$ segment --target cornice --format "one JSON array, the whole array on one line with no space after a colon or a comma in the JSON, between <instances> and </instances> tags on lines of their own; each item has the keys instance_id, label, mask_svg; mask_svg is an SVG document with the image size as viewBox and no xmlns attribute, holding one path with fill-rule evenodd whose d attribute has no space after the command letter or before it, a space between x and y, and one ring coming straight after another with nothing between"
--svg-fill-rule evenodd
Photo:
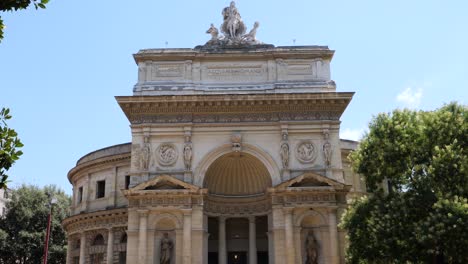
<instances>
[{"instance_id":1,"label":"cornice","mask_svg":"<svg viewBox=\"0 0 468 264\"><path fill-rule=\"evenodd\" d=\"M127 225L128 217L127 208L121 208L117 209L105 210L95 212L78 214L79 215L74 215L67 218L62 221L62 225L69 234L75 233L79 231L86 231L87 229L104 228L114 227L125 226Z\"/></svg>"},{"instance_id":2,"label":"cornice","mask_svg":"<svg viewBox=\"0 0 468 264\"><path fill-rule=\"evenodd\" d=\"M160 61L183 60L212 60L221 59L224 61L232 59L236 60L241 59L272 59L281 58L286 59L291 58L298 59L321 58L331 60L335 51L329 49L327 46L278 46L280 47L269 48L247 49L233 49L205 50L185 48L171 49L144 49L133 55L134 59L136 63L147 61Z\"/></svg>"},{"instance_id":3,"label":"cornice","mask_svg":"<svg viewBox=\"0 0 468 264\"><path fill-rule=\"evenodd\" d=\"M338 120L351 100L354 93L330 92L328 93L283 94L254 94L246 95L238 94L216 95L141 96L118 96L116 99L129 120L132 124L151 123L215 123L291 121L316 120Z\"/></svg>"},{"instance_id":4,"label":"cornice","mask_svg":"<svg viewBox=\"0 0 468 264\"><path fill-rule=\"evenodd\" d=\"M70 170L67 175L69 182L72 183L72 178L80 172L87 169L107 164L128 161L130 165L131 153L129 152L127 153L107 156L79 164Z\"/></svg>"}]
</instances>

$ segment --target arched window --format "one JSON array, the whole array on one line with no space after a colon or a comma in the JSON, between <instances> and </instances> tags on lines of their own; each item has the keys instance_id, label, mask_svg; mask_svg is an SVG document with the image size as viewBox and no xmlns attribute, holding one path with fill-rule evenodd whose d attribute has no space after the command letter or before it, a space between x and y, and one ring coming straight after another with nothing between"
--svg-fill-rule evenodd
<instances>
[{"instance_id":1,"label":"arched window","mask_svg":"<svg viewBox=\"0 0 468 264\"><path fill-rule=\"evenodd\" d=\"M127 243L127 235L128 234L124 233L121 238L120 243Z\"/></svg>"},{"instance_id":2,"label":"arched window","mask_svg":"<svg viewBox=\"0 0 468 264\"><path fill-rule=\"evenodd\" d=\"M92 244L93 246L100 245L104 245L104 237L100 234L98 234L94 239Z\"/></svg>"},{"instance_id":3,"label":"arched window","mask_svg":"<svg viewBox=\"0 0 468 264\"><path fill-rule=\"evenodd\" d=\"M75 247L73 248L78 249L79 249L81 244L80 239L77 239L75 242Z\"/></svg>"}]
</instances>

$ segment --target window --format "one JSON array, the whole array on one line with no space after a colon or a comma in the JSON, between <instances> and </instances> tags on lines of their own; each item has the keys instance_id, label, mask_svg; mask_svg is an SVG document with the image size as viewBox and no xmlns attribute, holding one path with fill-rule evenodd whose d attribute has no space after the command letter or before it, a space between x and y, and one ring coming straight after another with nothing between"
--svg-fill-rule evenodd
<instances>
[{"instance_id":1,"label":"window","mask_svg":"<svg viewBox=\"0 0 468 264\"><path fill-rule=\"evenodd\" d=\"M81 187L83 186L79 187L78 191L78 195L77 200L78 198L78 203L81 203L83 199L83 187Z\"/></svg>"},{"instance_id":2,"label":"window","mask_svg":"<svg viewBox=\"0 0 468 264\"><path fill-rule=\"evenodd\" d=\"M0 216L5 216L6 214L6 209L4 206L2 209L2 215Z\"/></svg>"},{"instance_id":3,"label":"window","mask_svg":"<svg viewBox=\"0 0 468 264\"><path fill-rule=\"evenodd\" d=\"M119 253L119 262L117 263L122 264L126 264L126 251L122 251L120 252Z\"/></svg>"},{"instance_id":4,"label":"window","mask_svg":"<svg viewBox=\"0 0 468 264\"><path fill-rule=\"evenodd\" d=\"M73 258L73 264L79 264L79 261L80 257L78 256L74 257Z\"/></svg>"},{"instance_id":5,"label":"window","mask_svg":"<svg viewBox=\"0 0 468 264\"><path fill-rule=\"evenodd\" d=\"M8 191L6 190L4 190L4 192L3 196L5 196L2 198L8 199L9 197Z\"/></svg>"},{"instance_id":6,"label":"window","mask_svg":"<svg viewBox=\"0 0 468 264\"><path fill-rule=\"evenodd\" d=\"M126 176L125 177L125 189L128 190L130 185L130 176L128 175Z\"/></svg>"},{"instance_id":7,"label":"window","mask_svg":"<svg viewBox=\"0 0 468 264\"><path fill-rule=\"evenodd\" d=\"M101 264L105 262L103 262L104 256L103 258L104 254L102 253L99 253L95 254L91 254L90 256L91 260L91 264Z\"/></svg>"},{"instance_id":8,"label":"window","mask_svg":"<svg viewBox=\"0 0 468 264\"><path fill-rule=\"evenodd\" d=\"M96 188L96 199L101 198L103 198L105 195L105 180L101 180L103 181L97 181Z\"/></svg>"}]
</instances>

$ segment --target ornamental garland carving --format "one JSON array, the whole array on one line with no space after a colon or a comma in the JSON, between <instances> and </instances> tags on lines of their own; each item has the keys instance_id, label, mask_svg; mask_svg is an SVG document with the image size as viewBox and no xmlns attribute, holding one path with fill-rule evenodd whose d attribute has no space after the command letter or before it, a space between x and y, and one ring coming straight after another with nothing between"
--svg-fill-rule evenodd
<instances>
[{"instance_id":1,"label":"ornamental garland carving","mask_svg":"<svg viewBox=\"0 0 468 264\"><path fill-rule=\"evenodd\" d=\"M170 143L161 143L156 150L156 155L158 163L163 166L171 166L175 164L177 160L178 156L178 152L176 147L174 144Z\"/></svg>"},{"instance_id":2,"label":"ornamental garland carving","mask_svg":"<svg viewBox=\"0 0 468 264\"><path fill-rule=\"evenodd\" d=\"M315 146L312 141L308 140L307 141L303 141L297 144L295 154L296 158L302 163L312 163L315 159L317 155L317 151Z\"/></svg>"}]
</instances>

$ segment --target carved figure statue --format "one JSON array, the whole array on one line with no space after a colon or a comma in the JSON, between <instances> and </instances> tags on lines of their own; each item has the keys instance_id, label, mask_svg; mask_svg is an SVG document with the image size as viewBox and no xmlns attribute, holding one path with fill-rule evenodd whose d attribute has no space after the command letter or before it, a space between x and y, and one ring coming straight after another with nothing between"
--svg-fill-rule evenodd
<instances>
[{"instance_id":1,"label":"carved figure statue","mask_svg":"<svg viewBox=\"0 0 468 264\"><path fill-rule=\"evenodd\" d=\"M323 146L323 151L325 163L326 167L330 167L331 165L332 147L330 142L328 141L326 141Z\"/></svg>"},{"instance_id":2,"label":"carved figure statue","mask_svg":"<svg viewBox=\"0 0 468 264\"><path fill-rule=\"evenodd\" d=\"M283 140L282 140L280 153L282 161L283 167L285 169L287 169L289 166L289 145L286 133L283 133Z\"/></svg>"},{"instance_id":3,"label":"carved figure statue","mask_svg":"<svg viewBox=\"0 0 468 264\"><path fill-rule=\"evenodd\" d=\"M210 41L215 42L218 40L219 31L218 30L212 23L209 29L208 29L206 33L209 34L211 34L211 38L212 37Z\"/></svg>"},{"instance_id":4,"label":"carved figure statue","mask_svg":"<svg viewBox=\"0 0 468 264\"><path fill-rule=\"evenodd\" d=\"M332 148L331 144L328 139L329 139L329 130L327 129L326 128L323 132L325 142L322 147L324 157L325 165L328 169L331 165L332 152Z\"/></svg>"},{"instance_id":5,"label":"carved figure statue","mask_svg":"<svg viewBox=\"0 0 468 264\"><path fill-rule=\"evenodd\" d=\"M169 237L168 233L164 233L163 237L161 241L160 248L160 264L170 264L171 262L171 253L173 246L173 244Z\"/></svg>"},{"instance_id":6,"label":"carved figure statue","mask_svg":"<svg viewBox=\"0 0 468 264\"><path fill-rule=\"evenodd\" d=\"M140 169L144 170L148 170L150 158L150 152L151 154L149 143L149 138L150 137L146 136L144 138L144 144L141 150L141 151Z\"/></svg>"},{"instance_id":7,"label":"carved figure statue","mask_svg":"<svg viewBox=\"0 0 468 264\"><path fill-rule=\"evenodd\" d=\"M318 258L317 243L314 236L312 231L310 231L306 239L305 243L306 255L306 259L305 264L317 264L318 262L317 263Z\"/></svg>"},{"instance_id":8,"label":"carved figure statue","mask_svg":"<svg viewBox=\"0 0 468 264\"><path fill-rule=\"evenodd\" d=\"M257 43L256 36L257 28L259 27L259 23L260 22L256 21L253 26L249 33L243 36L243 39L248 42Z\"/></svg>"},{"instance_id":9,"label":"carved figure statue","mask_svg":"<svg viewBox=\"0 0 468 264\"><path fill-rule=\"evenodd\" d=\"M246 29L244 24L241 18L240 14L237 9L233 0L230 4L230 6L223 9L222 13L224 20L223 24L222 25L221 30L225 35L227 38L236 39L234 38L239 38L244 34Z\"/></svg>"},{"instance_id":10,"label":"carved figure statue","mask_svg":"<svg viewBox=\"0 0 468 264\"><path fill-rule=\"evenodd\" d=\"M192 143L189 141L187 141L184 146L183 154L184 156L184 160L185 168L188 172L191 168L192 154Z\"/></svg>"}]
</instances>

